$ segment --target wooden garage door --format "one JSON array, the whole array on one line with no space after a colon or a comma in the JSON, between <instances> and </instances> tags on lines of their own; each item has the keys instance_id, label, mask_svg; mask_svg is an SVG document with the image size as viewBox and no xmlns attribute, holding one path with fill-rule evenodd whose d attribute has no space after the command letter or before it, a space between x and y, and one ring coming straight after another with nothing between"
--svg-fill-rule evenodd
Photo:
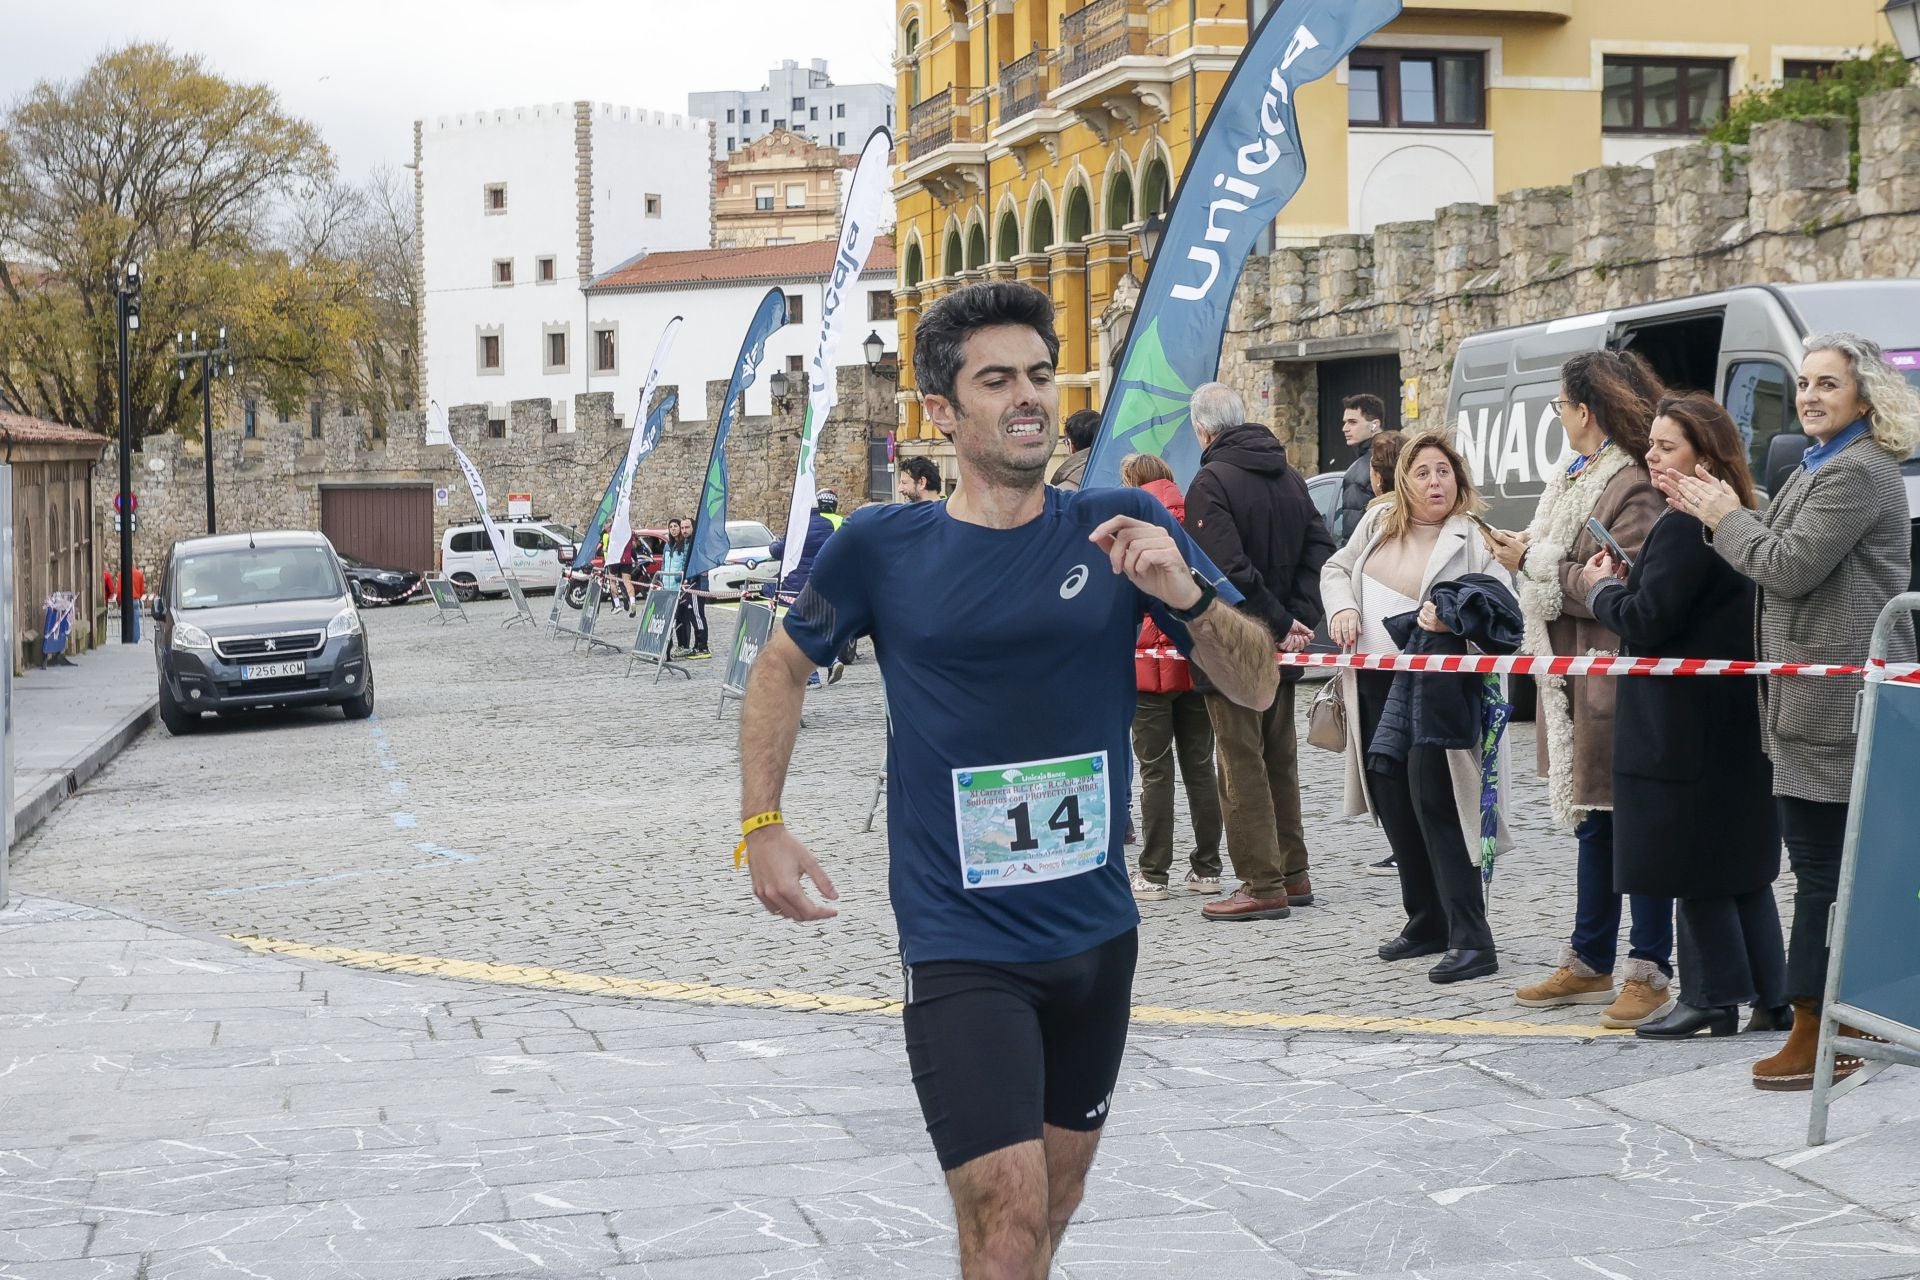
<instances>
[{"instance_id":1,"label":"wooden garage door","mask_svg":"<svg viewBox=\"0 0 1920 1280\"><path fill-rule=\"evenodd\" d=\"M323 487L321 491L321 528L338 551L382 567L428 571L434 567L432 492L428 486L394 486L386 487Z\"/></svg>"}]
</instances>

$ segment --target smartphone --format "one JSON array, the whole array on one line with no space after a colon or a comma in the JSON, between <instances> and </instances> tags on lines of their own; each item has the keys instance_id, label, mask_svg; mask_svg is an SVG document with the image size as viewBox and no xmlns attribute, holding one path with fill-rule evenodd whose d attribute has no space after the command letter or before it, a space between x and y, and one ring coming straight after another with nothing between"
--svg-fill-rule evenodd
<instances>
[{"instance_id":1,"label":"smartphone","mask_svg":"<svg viewBox=\"0 0 1920 1280\"><path fill-rule=\"evenodd\" d=\"M1464 514L1475 524L1481 529L1486 532L1491 533L1495 532L1494 528L1491 524L1478 514L1471 512L1465 512Z\"/></svg>"},{"instance_id":2,"label":"smartphone","mask_svg":"<svg viewBox=\"0 0 1920 1280\"><path fill-rule=\"evenodd\" d=\"M1631 570L1632 566L1631 560L1603 524L1596 518L1590 517L1586 526L1587 530L1609 553L1616 562Z\"/></svg>"}]
</instances>

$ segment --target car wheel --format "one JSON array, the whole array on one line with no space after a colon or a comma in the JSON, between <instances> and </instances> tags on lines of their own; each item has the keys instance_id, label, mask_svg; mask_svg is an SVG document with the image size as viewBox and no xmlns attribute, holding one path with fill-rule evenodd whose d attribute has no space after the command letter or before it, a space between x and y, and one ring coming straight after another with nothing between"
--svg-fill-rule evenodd
<instances>
[{"instance_id":1,"label":"car wheel","mask_svg":"<svg viewBox=\"0 0 1920 1280\"><path fill-rule=\"evenodd\" d=\"M370 665L366 669L365 683L361 693L356 697L348 700L340 705L346 718L350 720L365 720L373 714L375 697L374 685Z\"/></svg>"},{"instance_id":2,"label":"car wheel","mask_svg":"<svg viewBox=\"0 0 1920 1280\"><path fill-rule=\"evenodd\" d=\"M365 603L361 584L355 580L349 580L349 592L352 603L357 608L365 607Z\"/></svg>"},{"instance_id":3,"label":"car wheel","mask_svg":"<svg viewBox=\"0 0 1920 1280\"><path fill-rule=\"evenodd\" d=\"M453 584L457 599L464 603L470 603L479 599L480 593L476 580L461 578L453 579Z\"/></svg>"},{"instance_id":4,"label":"car wheel","mask_svg":"<svg viewBox=\"0 0 1920 1280\"><path fill-rule=\"evenodd\" d=\"M199 713L180 706L174 699L164 678L159 684L158 701L158 711L161 721L172 736L184 736L193 732L198 728L200 720Z\"/></svg>"}]
</instances>

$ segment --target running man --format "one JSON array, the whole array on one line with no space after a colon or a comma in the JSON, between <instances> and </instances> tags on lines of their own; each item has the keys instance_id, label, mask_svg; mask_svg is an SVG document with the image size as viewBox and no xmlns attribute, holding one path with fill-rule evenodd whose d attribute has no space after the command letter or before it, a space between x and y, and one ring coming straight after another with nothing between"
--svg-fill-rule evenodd
<instances>
[{"instance_id":1,"label":"running man","mask_svg":"<svg viewBox=\"0 0 1920 1280\"><path fill-rule=\"evenodd\" d=\"M1023 284L993 282L964 287L930 307L916 329L915 365L927 416L956 446L960 482L947 502L865 505L823 549L808 585L753 668L742 714L742 819L755 896L768 911L802 923L830 918L837 888L779 812L808 675L858 635L873 635L889 697L913 712L895 716L888 758L890 883L905 978L905 1039L923 1112L955 1206L964 1278L1043 1276L1082 1195L1125 1049L1138 926L1122 843L1130 793L1134 637L1147 611L1229 697L1261 709L1276 696L1275 642L1263 626L1229 607L1239 596L1154 498L1139 489L1058 490L1043 483L1055 440L1057 343L1047 296ZM925 582L941 582L943 608L925 608Z\"/></svg>"}]
</instances>

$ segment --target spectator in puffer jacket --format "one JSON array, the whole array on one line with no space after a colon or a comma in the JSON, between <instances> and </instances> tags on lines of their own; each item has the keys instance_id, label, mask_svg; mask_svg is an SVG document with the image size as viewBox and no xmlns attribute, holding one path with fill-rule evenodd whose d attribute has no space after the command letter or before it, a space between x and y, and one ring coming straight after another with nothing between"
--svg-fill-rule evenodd
<instances>
[{"instance_id":1,"label":"spectator in puffer jacket","mask_svg":"<svg viewBox=\"0 0 1920 1280\"><path fill-rule=\"evenodd\" d=\"M1204 694L1195 690L1189 667L1150 616L1143 623L1136 649L1166 653L1165 657L1136 656L1137 707L1132 730L1134 751L1138 760L1143 840L1131 885L1137 901L1166 899L1173 851L1175 759L1185 788L1196 841L1184 886L1190 891L1205 894L1220 893L1222 818L1213 767L1213 735ZM1158 499L1178 521L1185 519L1185 501L1166 462L1154 455L1134 454L1122 463L1123 484L1144 489Z\"/></svg>"}]
</instances>

